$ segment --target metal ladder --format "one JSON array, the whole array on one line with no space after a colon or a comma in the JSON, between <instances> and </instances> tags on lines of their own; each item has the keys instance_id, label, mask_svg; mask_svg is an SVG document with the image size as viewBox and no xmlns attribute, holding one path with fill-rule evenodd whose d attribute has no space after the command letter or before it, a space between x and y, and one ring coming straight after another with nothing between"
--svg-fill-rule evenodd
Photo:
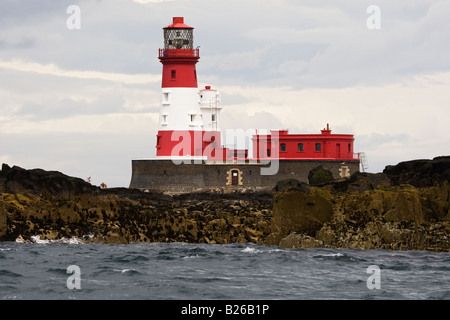
<instances>
[{"instance_id":1,"label":"metal ladder","mask_svg":"<svg viewBox=\"0 0 450 320\"><path fill-rule=\"evenodd\" d=\"M361 167L362 172L365 172L368 168L368 162L367 157L365 152L359 152L359 155Z\"/></svg>"}]
</instances>

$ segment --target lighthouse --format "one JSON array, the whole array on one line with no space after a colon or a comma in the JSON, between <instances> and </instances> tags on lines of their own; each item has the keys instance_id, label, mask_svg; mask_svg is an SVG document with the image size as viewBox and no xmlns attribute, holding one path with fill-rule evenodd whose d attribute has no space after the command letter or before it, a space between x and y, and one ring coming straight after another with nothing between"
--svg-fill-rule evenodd
<instances>
[{"instance_id":1,"label":"lighthouse","mask_svg":"<svg viewBox=\"0 0 450 320\"><path fill-rule=\"evenodd\" d=\"M354 136L350 134L334 134L328 124L320 133L304 134L289 133L288 129L280 129L256 131L251 138L248 149L236 149L236 146L222 146L220 121L221 101L219 92L209 85L198 87L196 66L200 58L198 47L194 46L194 28L184 24L184 17L173 17L173 23L163 28L164 46L159 51L158 57L162 65L161 94L161 102L156 143L156 157L152 158L132 160L132 173L130 188L136 188L146 191L156 190L163 192L187 192L208 189L227 191L242 188L273 188L280 180L297 179L303 182L308 182L310 174L319 168L329 171L334 178L344 178L359 170L360 158L353 148ZM228 138L230 132L225 128Z\"/></svg>"},{"instance_id":2,"label":"lighthouse","mask_svg":"<svg viewBox=\"0 0 450 320\"><path fill-rule=\"evenodd\" d=\"M183 17L173 17L173 23L163 28L164 47L159 50L159 59L162 64L161 105L156 143L156 158L174 159L181 158L209 159L220 156L216 149L221 146L221 135L219 126L220 110L220 93L208 86L200 91L198 87L196 65L199 59L199 48L194 48L194 41L193 28L185 24Z\"/></svg>"}]
</instances>

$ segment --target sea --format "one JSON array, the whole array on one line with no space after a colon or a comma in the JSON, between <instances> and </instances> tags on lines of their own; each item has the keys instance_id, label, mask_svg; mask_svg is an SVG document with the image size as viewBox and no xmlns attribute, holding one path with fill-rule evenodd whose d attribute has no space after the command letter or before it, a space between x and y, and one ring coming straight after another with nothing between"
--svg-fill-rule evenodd
<instances>
[{"instance_id":1,"label":"sea","mask_svg":"<svg viewBox=\"0 0 450 320\"><path fill-rule=\"evenodd\" d=\"M337 249L321 248L291 249L247 243L231 244L151 243L116 244L86 243L74 240L60 241L43 241L38 238L31 242L0 242L0 299L5 300L205 300L311 300L450 300L450 252Z\"/></svg>"}]
</instances>

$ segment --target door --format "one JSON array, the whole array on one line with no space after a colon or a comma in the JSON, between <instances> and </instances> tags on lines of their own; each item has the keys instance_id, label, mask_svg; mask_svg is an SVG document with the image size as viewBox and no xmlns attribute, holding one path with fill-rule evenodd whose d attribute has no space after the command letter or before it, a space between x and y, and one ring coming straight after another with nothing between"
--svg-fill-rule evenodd
<instances>
[{"instance_id":1,"label":"door","mask_svg":"<svg viewBox=\"0 0 450 320\"><path fill-rule=\"evenodd\" d=\"M238 185L239 181L239 174L237 170L232 170L231 175L232 173L232 185Z\"/></svg>"},{"instance_id":2,"label":"door","mask_svg":"<svg viewBox=\"0 0 450 320\"><path fill-rule=\"evenodd\" d=\"M336 147L336 158L340 158L341 156L341 148L340 144L337 144Z\"/></svg>"}]
</instances>

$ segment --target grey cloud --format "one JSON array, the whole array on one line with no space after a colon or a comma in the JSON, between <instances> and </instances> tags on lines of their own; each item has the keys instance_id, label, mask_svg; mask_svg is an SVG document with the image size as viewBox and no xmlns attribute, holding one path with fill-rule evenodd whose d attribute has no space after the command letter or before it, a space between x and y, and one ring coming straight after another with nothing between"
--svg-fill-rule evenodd
<instances>
[{"instance_id":1,"label":"grey cloud","mask_svg":"<svg viewBox=\"0 0 450 320\"><path fill-rule=\"evenodd\" d=\"M201 46L198 73L200 81L207 81L222 93L224 105L222 128L281 128L285 126L275 114L259 112L250 118L244 109L238 114L230 114L225 104L239 104L249 99L243 96L233 96L221 90L220 86L231 85L305 88L310 87L338 87L387 84L415 74L450 70L449 41L449 2L426 0L414 3L406 0L380 2L382 23L382 30L368 30L365 24L368 16L365 10L371 2L358 0L334 2L324 1L219 1L199 0L194 3L174 1L141 5L128 1L111 0L105 1L3 0L0 12L2 31L0 39L0 59L9 60L15 58L45 64L53 64L65 70L88 70L134 74L141 73L160 73L161 65L157 58L157 49L162 46L162 28L170 23L173 15L185 16L185 22L195 28L195 45ZM90 175L104 177L106 183L127 186L131 158L150 156L154 154L154 134L146 132L139 135L71 134L1 135L0 150L20 165L60 170L81 177ZM104 82L97 79L45 80L46 75L14 72L1 69L0 73L1 91L7 99L12 99L15 104L7 108L8 116L30 117L35 120L68 117L77 114L103 114L123 111L128 91L124 90L115 94L112 86L103 87ZM357 135L358 150L370 150L393 141L412 145L412 134L375 133L371 135ZM67 16L66 9L71 3L81 6L82 29L69 31L65 26ZM157 102L145 100L143 104L148 104L148 110L126 112L158 112ZM225 57L230 57L238 61L233 65L225 65ZM158 85L148 85L148 91L161 90ZM70 91L81 94L77 97L70 97ZM145 86L133 86L141 90L146 90ZM334 33L326 33L327 29L335 29ZM118 171L122 177L112 177ZM388 156L380 153L379 158Z\"/></svg>"},{"instance_id":2,"label":"grey cloud","mask_svg":"<svg viewBox=\"0 0 450 320\"><path fill-rule=\"evenodd\" d=\"M358 135L358 143L362 149L367 150L373 149L382 145L392 143L398 143L403 144L410 143L413 138L408 134L404 133L398 134L387 134L374 133L367 135L361 135L363 134Z\"/></svg>"},{"instance_id":3,"label":"grey cloud","mask_svg":"<svg viewBox=\"0 0 450 320\"><path fill-rule=\"evenodd\" d=\"M7 154L11 165L18 165L28 169L37 168L48 170L56 170L72 176L83 178L92 177L93 184L98 185L104 181L109 187L118 186L128 186L131 178L131 158L148 156L155 147L148 138L138 135L124 135L119 132L115 134L81 134L61 133L57 135L48 133L26 134L16 134L12 135L0 134L0 155Z\"/></svg>"},{"instance_id":4,"label":"grey cloud","mask_svg":"<svg viewBox=\"0 0 450 320\"><path fill-rule=\"evenodd\" d=\"M28 49L33 47L37 44L36 43L35 39L30 37L23 37L17 41L11 42L7 40L1 40L0 38L0 50L9 49Z\"/></svg>"},{"instance_id":5,"label":"grey cloud","mask_svg":"<svg viewBox=\"0 0 450 320\"><path fill-rule=\"evenodd\" d=\"M200 0L193 6L176 2L153 3L149 5L141 5L130 2L112 0L107 2L81 1L82 29L70 31L65 28L66 8L71 3L64 1L56 3L52 1L7 1L4 7L10 22L2 31L7 34L13 34L15 39L24 39L16 42L2 40L4 46L21 46L20 56L42 63L52 62L66 69L95 70L108 72L151 73L160 72L161 66L157 58L157 49L162 46L162 28L171 22L172 15L184 14L186 23L195 27L195 44L200 46L199 77L217 76L223 83L232 84L254 83L269 85L292 85L296 87L338 87L369 83L376 84L411 75L417 72L450 68L450 56L443 54L450 50L448 41L442 41L450 36L449 22L447 18L450 8L445 2L422 2L416 5L406 1L381 4L382 30L370 30L366 28L368 2L350 1L333 4L322 2L284 2L278 3L254 1L237 1L215 2ZM10 56L20 49L11 47L6 54ZM294 62L289 73L283 72L289 67L289 60ZM299 69L299 61L304 61L304 67ZM258 36L251 36L260 29ZM15 31L15 25L22 27Z\"/></svg>"},{"instance_id":6,"label":"grey cloud","mask_svg":"<svg viewBox=\"0 0 450 320\"><path fill-rule=\"evenodd\" d=\"M56 101L52 104L32 103L26 104L16 111L16 115L21 115L33 120L45 120L63 118L78 115L101 114L115 113L124 111L123 105L124 99L119 95L107 95L98 97L96 101L89 102L85 100L76 100L68 98Z\"/></svg>"}]
</instances>

